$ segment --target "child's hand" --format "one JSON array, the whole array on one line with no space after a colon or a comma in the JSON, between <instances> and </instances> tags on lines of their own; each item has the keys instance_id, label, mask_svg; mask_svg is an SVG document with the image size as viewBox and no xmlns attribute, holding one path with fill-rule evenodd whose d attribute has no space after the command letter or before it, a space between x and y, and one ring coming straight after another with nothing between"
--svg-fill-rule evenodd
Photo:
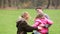
<instances>
[{"instance_id":1,"label":"child's hand","mask_svg":"<svg viewBox=\"0 0 60 34\"><path fill-rule=\"evenodd\" d=\"M46 24L45 27L47 28L51 26L52 25Z\"/></svg>"},{"instance_id":2,"label":"child's hand","mask_svg":"<svg viewBox=\"0 0 60 34\"><path fill-rule=\"evenodd\" d=\"M41 27L42 27L46 26L43 24L38 25Z\"/></svg>"},{"instance_id":3,"label":"child's hand","mask_svg":"<svg viewBox=\"0 0 60 34\"><path fill-rule=\"evenodd\" d=\"M42 29L42 27L38 26L38 29Z\"/></svg>"}]
</instances>

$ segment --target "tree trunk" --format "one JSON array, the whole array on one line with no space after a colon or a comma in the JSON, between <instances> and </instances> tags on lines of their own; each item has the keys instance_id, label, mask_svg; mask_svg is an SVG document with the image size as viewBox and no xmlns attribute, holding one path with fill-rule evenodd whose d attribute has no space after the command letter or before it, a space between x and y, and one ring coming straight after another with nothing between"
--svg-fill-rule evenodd
<instances>
[{"instance_id":1,"label":"tree trunk","mask_svg":"<svg viewBox=\"0 0 60 34\"><path fill-rule=\"evenodd\" d=\"M5 8L5 4L6 4L5 0L3 0L3 8Z\"/></svg>"},{"instance_id":2,"label":"tree trunk","mask_svg":"<svg viewBox=\"0 0 60 34\"><path fill-rule=\"evenodd\" d=\"M48 3L46 8L48 9L50 5L50 0L48 0Z\"/></svg>"},{"instance_id":3,"label":"tree trunk","mask_svg":"<svg viewBox=\"0 0 60 34\"><path fill-rule=\"evenodd\" d=\"M55 9L57 9L59 5L59 0L56 0L56 1L55 5L56 3Z\"/></svg>"},{"instance_id":4,"label":"tree trunk","mask_svg":"<svg viewBox=\"0 0 60 34\"><path fill-rule=\"evenodd\" d=\"M11 0L8 0L8 4L10 8L11 6Z\"/></svg>"},{"instance_id":5,"label":"tree trunk","mask_svg":"<svg viewBox=\"0 0 60 34\"><path fill-rule=\"evenodd\" d=\"M2 0L0 0L0 7L1 9L2 1Z\"/></svg>"}]
</instances>

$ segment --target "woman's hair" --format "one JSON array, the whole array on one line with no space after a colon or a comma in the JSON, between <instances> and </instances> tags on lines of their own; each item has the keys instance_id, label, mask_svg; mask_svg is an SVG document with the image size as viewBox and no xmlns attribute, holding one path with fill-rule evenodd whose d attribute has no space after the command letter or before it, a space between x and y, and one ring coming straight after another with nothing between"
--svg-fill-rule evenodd
<instances>
[{"instance_id":1,"label":"woman's hair","mask_svg":"<svg viewBox=\"0 0 60 34\"><path fill-rule=\"evenodd\" d=\"M29 17L29 13L28 12L24 12L21 16L23 18L28 19Z\"/></svg>"},{"instance_id":2,"label":"woman's hair","mask_svg":"<svg viewBox=\"0 0 60 34\"><path fill-rule=\"evenodd\" d=\"M41 13L37 15L36 18L42 18L44 15L44 13Z\"/></svg>"}]
</instances>

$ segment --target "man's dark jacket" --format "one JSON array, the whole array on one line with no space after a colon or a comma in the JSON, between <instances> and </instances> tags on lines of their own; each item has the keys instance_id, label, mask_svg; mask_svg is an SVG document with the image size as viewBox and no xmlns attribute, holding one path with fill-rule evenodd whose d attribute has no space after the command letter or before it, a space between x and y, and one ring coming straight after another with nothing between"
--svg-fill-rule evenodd
<instances>
[{"instance_id":1,"label":"man's dark jacket","mask_svg":"<svg viewBox=\"0 0 60 34\"><path fill-rule=\"evenodd\" d=\"M17 29L17 34L27 34L27 32L32 32L33 30L37 30L37 28L34 28L28 25L26 21L22 18L21 20L20 18L19 22L18 20L16 25Z\"/></svg>"}]
</instances>

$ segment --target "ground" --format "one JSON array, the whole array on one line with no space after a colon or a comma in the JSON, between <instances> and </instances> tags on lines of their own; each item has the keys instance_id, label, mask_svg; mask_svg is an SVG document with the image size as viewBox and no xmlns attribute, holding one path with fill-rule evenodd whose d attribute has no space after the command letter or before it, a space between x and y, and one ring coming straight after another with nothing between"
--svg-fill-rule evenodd
<instances>
[{"instance_id":1,"label":"ground","mask_svg":"<svg viewBox=\"0 0 60 34\"><path fill-rule=\"evenodd\" d=\"M34 18L36 15L36 11L33 9L23 9L11 10L4 9L0 9L0 34L16 34L17 29L16 28L16 21L21 14L25 11L30 12L28 13L32 16L30 16L29 24L32 25L34 22ZM52 34L60 34L60 10L50 9L45 9L44 12L48 14L50 17L50 18L54 23L53 24L49 29L49 33ZM32 33L27 33L30 34Z\"/></svg>"}]
</instances>

